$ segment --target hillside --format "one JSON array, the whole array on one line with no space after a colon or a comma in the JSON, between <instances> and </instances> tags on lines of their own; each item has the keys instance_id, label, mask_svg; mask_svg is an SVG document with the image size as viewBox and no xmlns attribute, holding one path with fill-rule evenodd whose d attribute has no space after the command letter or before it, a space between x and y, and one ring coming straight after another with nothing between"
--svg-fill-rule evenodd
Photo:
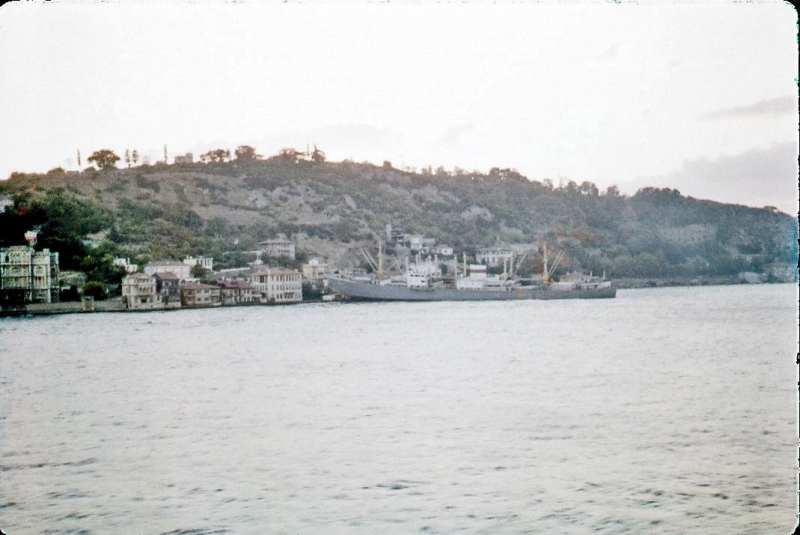
<instances>
[{"instance_id":1,"label":"hillside","mask_svg":"<svg viewBox=\"0 0 800 535\"><path fill-rule=\"evenodd\" d=\"M45 174L15 174L0 183L0 197L7 205L0 217L0 247L24 242L22 232L34 227L40 230L39 245L61 252L62 269L80 269L105 277L109 256L126 256L141 263L149 259L183 258L188 255L213 256L218 267L236 267L252 260L258 242L282 234L295 240L302 259L320 255L341 266L360 263L359 248L374 243L375 232L384 236L387 224L452 245L458 252L505 243L544 243L567 254L563 267L603 272L616 277L725 276L745 271L762 272L767 263L797 261L797 220L770 208L759 209L692 199L673 190L646 188L627 198L612 188L602 193L591 183L569 183L559 187L528 180L511 169L493 169L487 174L427 169L420 173L351 162L313 162L278 156L265 160L145 166L130 169L66 173L58 169ZM537 258L533 257L529 268L535 270Z\"/></svg>"}]
</instances>

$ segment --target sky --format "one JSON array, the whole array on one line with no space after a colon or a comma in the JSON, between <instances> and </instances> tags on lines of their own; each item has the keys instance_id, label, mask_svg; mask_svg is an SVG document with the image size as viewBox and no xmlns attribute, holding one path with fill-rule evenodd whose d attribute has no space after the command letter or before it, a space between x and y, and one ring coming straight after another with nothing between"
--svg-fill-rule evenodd
<instances>
[{"instance_id":1,"label":"sky","mask_svg":"<svg viewBox=\"0 0 800 535\"><path fill-rule=\"evenodd\" d=\"M332 161L390 161L396 168L446 167L486 172L493 167L514 168L532 180L594 182L602 190L614 184L629 195L644 186L671 187L694 197L759 207L769 205L796 216L798 209L798 128L797 13L788 2L657 2L644 0L636 3L504 2L212 2L33 2L5 4L0 11L0 180L15 172L43 172L56 167L75 170L95 149L136 150L153 162L182 154L249 144L268 157L282 148L316 146Z\"/></svg>"}]
</instances>

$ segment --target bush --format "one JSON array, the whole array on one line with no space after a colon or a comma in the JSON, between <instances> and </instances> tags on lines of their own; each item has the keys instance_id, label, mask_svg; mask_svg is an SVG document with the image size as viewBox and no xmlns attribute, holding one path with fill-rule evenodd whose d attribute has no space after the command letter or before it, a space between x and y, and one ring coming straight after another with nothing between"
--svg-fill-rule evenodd
<instances>
[{"instance_id":1,"label":"bush","mask_svg":"<svg viewBox=\"0 0 800 535\"><path fill-rule=\"evenodd\" d=\"M102 283L97 281L89 281L84 284L83 289L83 295L92 297L96 300L102 300L106 297L106 293L104 287Z\"/></svg>"}]
</instances>

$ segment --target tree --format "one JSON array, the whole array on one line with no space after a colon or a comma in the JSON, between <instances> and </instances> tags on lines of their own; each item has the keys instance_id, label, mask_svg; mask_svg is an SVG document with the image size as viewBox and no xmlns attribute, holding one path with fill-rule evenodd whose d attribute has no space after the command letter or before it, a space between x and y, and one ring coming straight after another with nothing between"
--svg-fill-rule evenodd
<instances>
[{"instance_id":1,"label":"tree","mask_svg":"<svg viewBox=\"0 0 800 535\"><path fill-rule=\"evenodd\" d=\"M130 168L131 159L130 152L127 148L125 151L124 158L124 160L128 168Z\"/></svg>"},{"instance_id":2,"label":"tree","mask_svg":"<svg viewBox=\"0 0 800 535\"><path fill-rule=\"evenodd\" d=\"M230 150L217 149L216 150L212 150L200 156L201 162L206 163L212 162L215 163L221 163L226 161L230 159Z\"/></svg>"},{"instance_id":3,"label":"tree","mask_svg":"<svg viewBox=\"0 0 800 535\"><path fill-rule=\"evenodd\" d=\"M96 300L100 300L104 299L106 295L104 287L102 283L98 281L87 281L83 286L83 295L92 297Z\"/></svg>"},{"instance_id":4,"label":"tree","mask_svg":"<svg viewBox=\"0 0 800 535\"><path fill-rule=\"evenodd\" d=\"M325 153L317 148L315 144L314 149L314 150L311 156L313 162L317 163L321 163L325 162L326 158Z\"/></svg>"},{"instance_id":5,"label":"tree","mask_svg":"<svg viewBox=\"0 0 800 535\"><path fill-rule=\"evenodd\" d=\"M252 161L260 159L262 155L256 154L254 147L244 145L240 145L234 152L237 161Z\"/></svg>"},{"instance_id":6,"label":"tree","mask_svg":"<svg viewBox=\"0 0 800 535\"><path fill-rule=\"evenodd\" d=\"M97 168L103 170L114 169L116 166L116 162L121 159L112 151L107 149L102 149L95 152L86 160L95 164Z\"/></svg>"},{"instance_id":7,"label":"tree","mask_svg":"<svg viewBox=\"0 0 800 535\"><path fill-rule=\"evenodd\" d=\"M199 264L195 264L190 271L191 276L193 277L202 279L209 271L203 266Z\"/></svg>"},{"instance_id":8,"label":"tree","mask_svg":"<svg viewBox=\"0 0 800 535\"><path fill-rule=\"evenodd\" d=\"M139 157L138 151L135 149L134 149L131 156L134 166L137 164Z\"/></svg>"},{"instance_id":9,"label":"tree","mask_svg":"<svg viewBox=\"0 0 800 535\"><path fill-rule=\"evenodd\" d=\"M278 159L285 162L295 162L299 159L300 153L296 149L292 148L284 148L279 151L277 157Z\"/></svg>"}]
</instances>

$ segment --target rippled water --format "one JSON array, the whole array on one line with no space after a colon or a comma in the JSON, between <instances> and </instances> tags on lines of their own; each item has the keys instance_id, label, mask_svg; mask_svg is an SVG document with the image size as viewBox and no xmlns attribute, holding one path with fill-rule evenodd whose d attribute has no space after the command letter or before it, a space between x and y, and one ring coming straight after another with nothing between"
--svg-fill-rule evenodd
<instances>
[{"instance_id":1,"label":"rippled water","mask_svg":"<svg viewBox=\"0 0 800 535\"><path fill-rule=\"evenodd\" d=\"M23 533L564 533L790 533L795 525L797 448L797 287L790 285L621 290L616 300L563 302L338 304L6 319L0 321L0 527L8 535Z\"/></svg>"}]
</instances>

